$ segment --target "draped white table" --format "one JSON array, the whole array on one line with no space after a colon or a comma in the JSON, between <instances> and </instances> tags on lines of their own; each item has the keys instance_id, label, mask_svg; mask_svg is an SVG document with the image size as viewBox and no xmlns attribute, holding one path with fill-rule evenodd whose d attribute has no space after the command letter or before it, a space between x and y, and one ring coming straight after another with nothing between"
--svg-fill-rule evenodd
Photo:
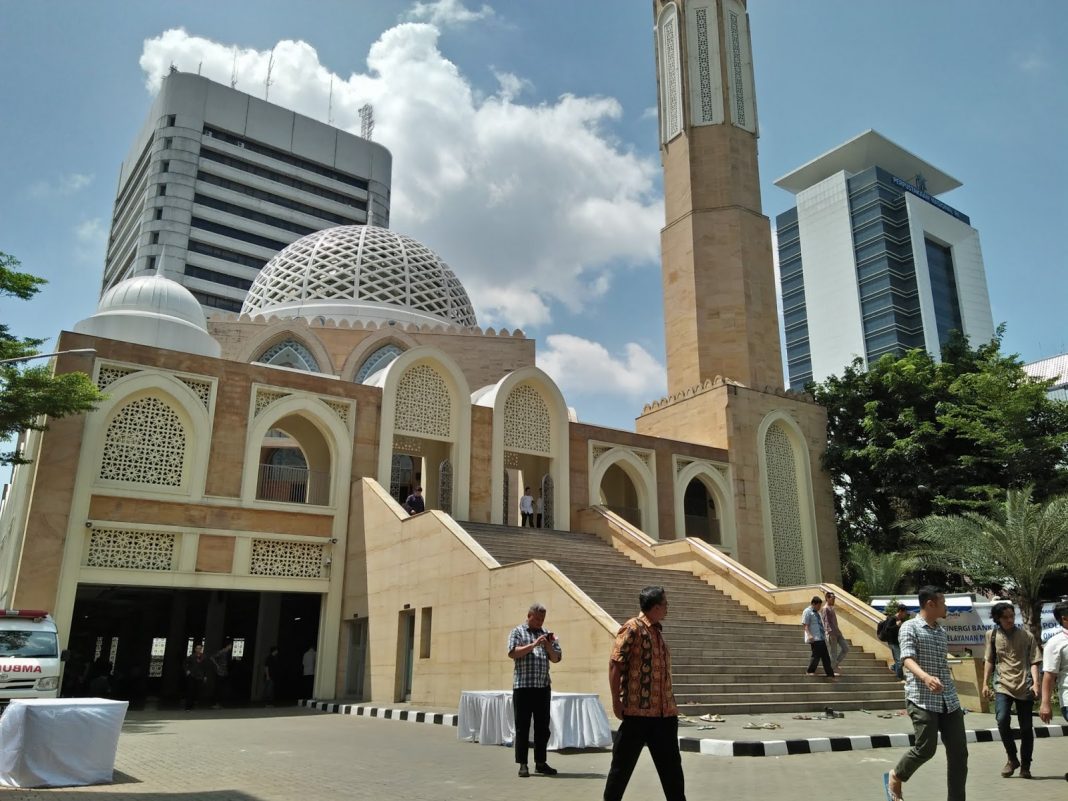
<instances>
[{"instance_id":1,"label":"draped white table","mask_svg":"<svg viewBox=\"0 0 1068 801\"><path fill-rule=\"evenodd\" d=\"M29 699L13 700L0 718L0 786L21 787L70 786L111 782L119 736L128 704L124 702L93 698L79 699Z\"/></svg>"},{"instance_id":2,"label":"draped white table","mask_svg":"<svg viewBox=\"0 0 1068 801\"><path fill-rule=\"evenodd\" d=\"M598 696L591 693L561 693L553 692L551 696L549 750L572 748L610 747L612 743L611 730L607 716ZM483 745L511 744L515 738L512 692L508 691L462 691L460 701L458 719L458 738L467 741L475 741Z\"/></svg>"}]
</instances>

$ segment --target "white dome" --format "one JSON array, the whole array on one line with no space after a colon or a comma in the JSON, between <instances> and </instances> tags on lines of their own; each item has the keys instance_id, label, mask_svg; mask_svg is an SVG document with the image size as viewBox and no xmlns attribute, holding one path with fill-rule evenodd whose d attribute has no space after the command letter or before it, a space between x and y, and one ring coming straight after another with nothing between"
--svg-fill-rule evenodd
<instances>
[{"instance_id":1,"label":"white dome","mask_svg":"<svg viewBox=\"0 0 1068 801\"><path fill-rule=\"evenodd\" d=\"M103 295L94 314L74 326L75 332L156 347L218 357L221 351L219 343L208 334L205 315L199 303L189 290L174 281L157 274L151 274L124 280Z\"/></svg>"},{"instance_id":2,"label":"white dome","mask_svg":"<svg viewBox=\"0 0 1068 801\"><path fill-rule=\"evenodd\" d=\"M466 292L452 270L431 250L409 237L376 226L354 225L325 229L308 235L287 246L264 266L249 291L242 309L243 314L313 317L383 322L389 321L476 326L477 321Z\"/></svg>"}]
</instances>

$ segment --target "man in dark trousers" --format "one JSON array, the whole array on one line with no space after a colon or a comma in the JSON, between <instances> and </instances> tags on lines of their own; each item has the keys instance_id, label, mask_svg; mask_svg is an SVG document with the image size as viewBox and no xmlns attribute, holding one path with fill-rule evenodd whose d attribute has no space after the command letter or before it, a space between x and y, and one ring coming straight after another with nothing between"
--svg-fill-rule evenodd
<instances>
[{"instance_id":1,"label":"man in dark trousers","mask_svg":"<svg viewBox=\"0 0 1068 801\"><path fill-rule=\"evenodd\" d=\"M666 617L668 609L667 595L663 587L649 586L640 591L639 598L641 614L627 621L618 632L610 658L609 681L615 716L621 720L613 750L612 760L603 796L605 801L621 801L642 748L648 746L667 801L685 801L684 780L678 741L678 711L672 689L670 653L662 635L661 621Z\"/></svg>"},{"instance_id":2,"label":"man in dark trousers","mask_svg":"<svg viewBox=\"0 0 1068 801\"><path fill-rule=\"evenodd\" d=\"M211 664L205 655L203 644L199 643L194 646L192 654L186 657L184 665L186 679L185 696L185 710L190 711L194 708L196 701L200 699L208 678L208 670L212 668Z\"/></svg>"},{"instance_id":3,"label":"man in dark trousers","mask_svg":"<svg viewBox=\"0 0 1068 801\"><path fill-rule=\"evenodd\" d=\"M518 777L529 777L528 759L529 735L532 717L534 724L534 741L535 772L546 775L555 775L558 771L547 764L547 748L550 731L551 684L549 674L549 663L559 662L562 657L561 646L553 633L543 628L546 612L544 605L537 603L530 605L526 622L513 629L508 640L508 656L514 661L513 700L515 728L515 761L519 765Z\"/></svg>"},{"instance_id":4,"label":"man in dark trousers","mask_svg":"<svg viewBox=\"0 0 1068 801\"><path fill-rule=\"evenodd\" d=\"M408 511L410 515L415 515L425 511L425 502L422 493L422 486L417 486L412 493L407 498L403 506Z\"/></svg>"},{"instance_id":5,"label":"man in dark trousers","mask_svg":"<svg viewBox=\"0 0 1068 801\"><path fill-rule=\"evenodd\" d=\"M1019 768L1021 778L1032 779L1030 771L1034 748L1033 707L1040 686L1039 665L1042 660L1042 653L1030 631L1016 627L1015 609L1012 603L1000 602L993 606L991 613L995 628L987 632L984 660L983 696L988 700L994 700L996 720L1008 761L1001 771L1001 777L1008 778ZM1020 729L1020 748L1019 753L1010 721L1014 706ZM990 681L994 675L993 689Z\"/></svg>"}]
</instances>

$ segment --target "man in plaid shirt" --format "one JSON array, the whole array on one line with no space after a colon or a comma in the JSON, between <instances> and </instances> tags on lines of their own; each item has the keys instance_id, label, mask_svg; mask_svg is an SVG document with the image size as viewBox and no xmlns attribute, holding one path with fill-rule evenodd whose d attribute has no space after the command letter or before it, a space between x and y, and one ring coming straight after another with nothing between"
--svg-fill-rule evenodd
<instances>
[{"instance_id":1,"label":"man in plaid shirt","mask_svg":"<svg viewBox=\"0 0 1068 801\"><path fill-rule=\"evenodd\" d=\"M529 733L532 716L534 723L534 736L535 772L546 775L554 775L558 772L548 765L546 754L550 731L550 712L551 694L549 662L558 663L562 657L561 646L553 633L543 628L546 612L544 605L536 603L529 608L526 623L513 628L508 641L508 655L514 662L513 685L513 702L515 726L515 759L519 766L518 776L529 777L527 758L529 746Z\"/></svg>"},{"instance_id":2,"label":"man in plaid shirt","mask_svg":"<svg viewBox=\"0 0 1068 801\"><path fill-rule=\"evenodd\" d=\"M901 801L902 786L918 768L934 756L940 732L946 750L948 801L965 801L968 753L963 714L947 660L948 641L946 631L937 622L947 614L944 593L936 587L924 586L918 593L920 609L918 616L903 623L899 631L899 641L902 664L906 674L906 707L914 725L915 745L909 749L885 779L888 801Z\"/></svg>"}]
</instances>

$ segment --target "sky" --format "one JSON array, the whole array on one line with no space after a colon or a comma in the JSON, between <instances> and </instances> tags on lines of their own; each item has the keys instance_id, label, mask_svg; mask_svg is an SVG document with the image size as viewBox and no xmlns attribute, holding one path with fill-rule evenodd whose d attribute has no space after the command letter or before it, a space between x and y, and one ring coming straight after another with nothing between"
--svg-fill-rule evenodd
<instances>
[{"instance_id":1,"label":"sky","mask_svg":"<svg viewBox=\"0 0 1068 801\"><path fill-rule=\"evenodd\" d=\"M0 250L20 258L23 268L50 281L32 302L0 298L0 316L18 335L51 338L95 311L118 172L169 65L228 83L236 63L238 89L262 97L273 52L269 100L359 133L358 107L369 101L375 108L375 139L393 152L391 228L425 243L449 263L470 293L482 327L520 329L537 340L537 363L554 377L581 420L630 430L645 404L666 394L658 241L663 212L657 133L651 1L647 0L517 0L475 1L309 0L301 4L271 0L39 2L0 0L0 149ZM1068 256L1056 233L1068 222L1068 50L1068 4L1054 0L1009 5L999 0L749 0L760 130L759 151L764 213L772 219L792 205L792 195L774 186L775 179L871 127L964 183L940 199L968 214L980 234L995 323L1006 323L1005 349L1029 362L1068 350L1061 312L1068 295Z\"/></svg>"}]
</instances>

